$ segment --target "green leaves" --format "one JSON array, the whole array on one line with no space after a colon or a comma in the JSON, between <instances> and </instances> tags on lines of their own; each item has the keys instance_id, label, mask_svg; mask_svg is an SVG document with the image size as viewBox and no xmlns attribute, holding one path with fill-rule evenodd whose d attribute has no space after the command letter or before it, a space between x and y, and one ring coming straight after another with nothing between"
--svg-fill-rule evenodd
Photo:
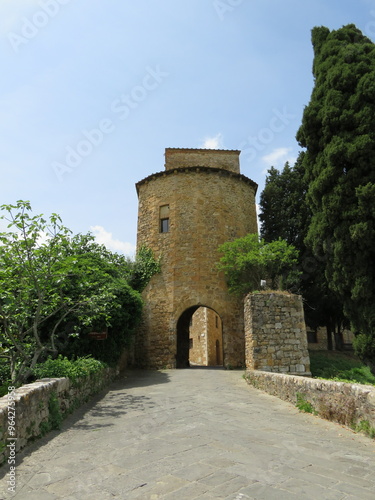
<instances>
[{"instance_id":1,"label":"green leaves","mask_svg":"<svg viewBox=\"0 0 375 500\"><path fill-rule=\"evenodd\" d=\"M14 205L2 205L4 219L8 221L8 232L0 233L0 357L7 359L10 364L13 383L21 383L29 377L36 363L50 355L56 356L60 352L90 354L93 350L97 356L107 356L110 361L116 361L125 345L130 342L132 332L140 317L142 306L141 295L128 284L132 283L139 291L144 288L153 274L160 269L160 263L154 259L150 250L142 248L134 263L122 255L112 253L96 242L91 234L72 236L70 230L65 227L57 214L53 214L48 218L41 215L32 216L30 202L19 201ZM99 332L109 328L109 339L102 353L104 345L88 341L87 332L97 328Z\"/></svg>"},{"instance_id":2,"label":"green leaves","mask_svg":"<svg viewBox=\"0 0 375 500\"><path fill-rule=\"evenodd\" d=\"M312 33L315 56L314 65L315 84L309 105L305 109L301 126L297 134L300 144L307 148L303 163L309 185L307 200L313 213L306 242L316 253L319 249L330 248L326 255L325 272L330 288L344 305L344 310L354 331L369 336L369 342L360 345L370 346L375 333L375 315L374 311L375 285L375 118L375 45L352 24L331 32L325 28L315 28ZM368 347L369 358L374 355Z\"/></svg>"},{"instance_id":3,"label":"green leaves","mask_svg":"<svg viewBox=\"0 0 375 500\"><path fill-rule=\"evenodd\" d=\"M297 262L298 252L292 245L288 245L285 241L280 239L269 243L259 239L257 234L251 234L231 242L227 242L219 247L219 252L223 253L217 268L224 272L226 276L230 292L242 295L261 288L261 280L269 280L272 288L286 288L294 283L299 276L299 272L294 268Z\"/></svg>"}]
</instances>

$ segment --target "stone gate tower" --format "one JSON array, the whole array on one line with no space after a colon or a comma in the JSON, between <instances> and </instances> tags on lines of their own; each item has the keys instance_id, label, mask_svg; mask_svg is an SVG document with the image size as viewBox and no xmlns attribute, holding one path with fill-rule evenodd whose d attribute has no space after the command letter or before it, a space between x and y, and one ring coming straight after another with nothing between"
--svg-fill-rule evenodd
<instances>
[{"instance_id":1,"label":"stone gate tower","mask_svg":"<svg viewBox=\"0 0 375 500\"><path fill-rule=\"evenodd\" d=\"M229 150L183 149L167 148L165 152L165 170L149 176L136 184L139 201L137 247L145 245L152 249L156 257L161 256L162 272L153 277L144 292L145 303L142 323L137 334L135 360L140 366L157 367L183 367L189 365L189 351L192 347L189 332L193 314L202 307L215 311L222 329L222 343L216 340L216 347L222 352L218 356L225 366L244 366L245 358L243 303L242 299L229 294L223 273L219 273L216 266L219 259L218 246L224 242L257 232L257 223L255 203L257 184L240 173L239 158L240 151Z\"/></svg>"}]
</instances>

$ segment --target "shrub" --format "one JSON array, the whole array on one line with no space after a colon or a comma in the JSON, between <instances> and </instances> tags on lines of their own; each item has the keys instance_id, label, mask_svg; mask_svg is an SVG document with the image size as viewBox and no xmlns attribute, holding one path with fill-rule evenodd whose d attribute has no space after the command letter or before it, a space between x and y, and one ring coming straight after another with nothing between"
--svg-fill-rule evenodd
<instances>
[{"instance_id":1,"label":"shrub","mask_svg":"<svg viewBox=\"0 0 375 500\"><path fill-rule=\"evenodd\" d=\"M301 411L312 414L317 415L317 411L316 411L311 403L306 399L305 395L301 393L297 393L296 396L297 398L296 407Z\"/></svg>"},{"instance_id":2,"label":"shrub","mask_svg":"<svg viewBox=\"0 0 375 500\"><path fill-rule=\"evenodd\" d=\"M60 355L55 359L49 358L43 363L37 364L33 371L34 376L39 379L42 378L56 378L67 377L73 381L81 377L96 373L108 365L89 356L78 358L74 361Z\"/></svg>"}]
</instances>

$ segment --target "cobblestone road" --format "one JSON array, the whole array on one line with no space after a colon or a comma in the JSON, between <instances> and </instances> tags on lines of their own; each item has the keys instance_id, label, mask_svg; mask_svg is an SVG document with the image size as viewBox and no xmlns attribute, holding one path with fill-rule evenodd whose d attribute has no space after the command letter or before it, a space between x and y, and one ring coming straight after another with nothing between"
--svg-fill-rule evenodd
<instances>
[{"instance_id":1,"label":"cobblestone road","mask_svg":"<svg viewBox=\"0 0 375 500\"><path fill-rule=\"evenodd\" d=\"M375 500L375 446L374 441L311 415L300 413L293 406L248 386L242 378L242 372L195 368L183 370L169 370L157 372L129 372L126 377L113 383L109 390L65 420L61 432L53 432L18 455L16 495L0 497L21 500L88 500L127 499L152 500L156 499L191 500L222 499L241 500L252 499L281 500L296 499ZM6 476L2 481L6 493Z\"/></svg>"}]
</instances>

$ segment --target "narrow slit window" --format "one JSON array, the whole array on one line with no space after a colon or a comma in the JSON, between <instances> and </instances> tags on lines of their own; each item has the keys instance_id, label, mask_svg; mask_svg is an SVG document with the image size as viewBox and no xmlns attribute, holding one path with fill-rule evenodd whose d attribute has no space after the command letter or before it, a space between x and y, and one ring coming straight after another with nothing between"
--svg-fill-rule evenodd
<instances>
[{"instance_id":1,"label":"narrow slit window","mask_svg":"<svg viewBox=\"0 0 375 500\"><path fill-rule=\"evenodd\" d=\"M160 207L159 216L159 223L160 231L161 233L165 233L169 232L169 205L164 205Z\"/></svg>"},{"instance_id":2,"label":"narrow slit window","mask_svg":"<svg viewBox=\"0 0 375 500\"><path fill-rule=\"evenodd\" d=\"M160 220L160 231L161 233L165 233L169 232L169 218L165 218Z\"/></svg>"}]
</instances>

